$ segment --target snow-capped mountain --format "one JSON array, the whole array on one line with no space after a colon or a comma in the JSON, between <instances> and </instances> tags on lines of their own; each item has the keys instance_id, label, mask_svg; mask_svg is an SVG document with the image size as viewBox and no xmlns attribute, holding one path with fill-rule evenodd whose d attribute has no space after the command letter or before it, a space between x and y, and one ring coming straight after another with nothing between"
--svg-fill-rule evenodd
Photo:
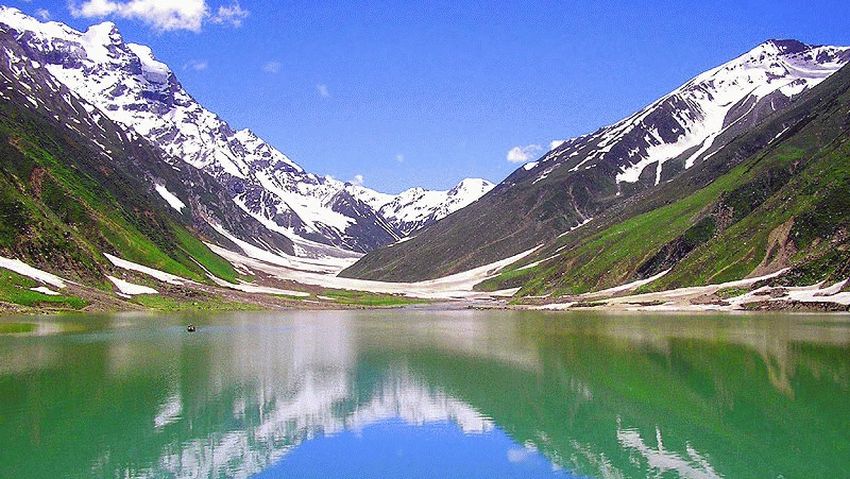
<instances>
[{"instance_id":1,"label":"snow-capped mountain","mask_svg":"<svg viewBox=\"0 0 850 479\"><path fill-rule=\"evenodd\" d=\"M411 188L394 197L389 201L379 207L379 211L402 235L406 236L449 215L449 214L470 204L494 188L495 184L483 179L465 179L448 191L431 191L420 188Z\"/></svg>"},{"instance_id":2,"label":"snow-capped mountain","mask_svg":"<svg viewBox=\"0 0 850 479\"><path fill-rule=\"evenodd\" d=\"M699 75L624 120L562 143L538 160L521 166L480 200L423 231L401 245L372 252L341 274L349 277L398 281L424 280L467 270L512 256L552 240L632 201L635 196L648 192L700 166L712 167L711 160L736 138L788 110L801 97L846 65L850 59L850 47L816 46L793 40L770 40L726 63ZM794 130L796 120L781 124L785 131L772 132L776 137L764 138L760 148ZM691 182L682 187L684 194L705 183Z\"/></svg>"},{"instance_id":3,"label":"snow-capped mountain","mask_svg":"<svg viewBox=\"0 0 850 479\"><path fill-rule=\"evenodd\" d=\"M562 165L568 165L571 172L602 166L613 174L617 185L641 183L655 185L708 158L740 132L786 106L792 98L817 85L850 61L850 47L808 45L795 40L770 40L727 63L699 75L640 111L613 125L602 128L594 133L569 140L553 150L538 161L524 165L514 176L514 180L531 176L537 181L541 181Z\"/></svg>"},{"instance_id":4,"label":"snow-capped mountain","mask_svg":"<svg viewBox=\"0 0 850 479\"><path fill-rule=\"evenodd\" d=\"M204 107L187 92L167 65L157 60L149 47L125 42L114 24L107 22L92 26L83 33L57 22L41 22L13 8L0 7L0 24L10 31L31 60L40 64L56 79L131 133L143 137L162 151L177 170L186 164L212 175L230 194L232 201L270 230L294 240L297 255L332 254L327 246L360 253L397 241L415 229L393 216L386 216L379 210L396 197L307 172L282 153L248 130L234 130L222 119ZM463 191L431 192L418 203L403 205L417 211L416 224L421 227L475 200L486 191L482 188L463 188ZM387 208L386 213L392 215L395 210Z\"/></svg>"}]
</instances>

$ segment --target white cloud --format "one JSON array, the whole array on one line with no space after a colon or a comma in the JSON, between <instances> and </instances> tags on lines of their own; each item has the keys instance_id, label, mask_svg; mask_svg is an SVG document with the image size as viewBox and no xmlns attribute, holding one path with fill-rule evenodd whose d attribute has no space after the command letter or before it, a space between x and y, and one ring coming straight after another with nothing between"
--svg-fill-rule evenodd
<instances>
[{"instance_id":1,"label":"white cloud","mask_svg":"<svg viewBox=\"0 0 850 479\"><path fill-rule=\"evenodd\" d=\"M550 147L549 145L550 150L553 150L557 148L567 141L565 140L552 140L550 143Z\"/></svg>"},{"instance_id":2,"label":"white cloud","mask_svg":"<svg viewBox=\"0 0 850 479\"><path fill-rule=\"evenodd\" d=\"M524 163L535 159L542 151L542 147L536 143L524 146L515 146L509 150L506 156L507 161L514 163Z\"/></svg>"},{"instance_id":3,"label":"white cloud","mask_svg":"<svg viewBox=\"0 0 850 479\"><path fill-rule=\"evenodd\" d=\"M317 91L321 97L325 98L329 98L330 96L329 90L327 85L323 84L317 84L316 87Z\"/></svg>"},{"instance_id":4,"label":"white cloud","mask_svg":"<svg viewBox=\"0 0 850 479\"><path fill-rule=\"evenodd\" d=\"M103 0L84 0L80 5L73 1L69 5L72 15L76 17L99 17L116 16L122 18L138 20L160 31L187 30L197 32L201 30L202 23L209 13L205 0L133 0L125 1Z\"/></svg>"},{"instance_id":5,"label":"white cloud","mask_svg":"<svg viewBox=\"0 0 850 479\"><path fill-rule=\"evenodd\" d=\"M208 67L208 60L197 60L193 59L188 61L184 66L184 70L205 71Z\"/></svg>"},{"instance_id":6,"label":"white cloud","mask_svg":"<svg viewBox=\"0 0 850 479\"><path fill-rule=\"evenodd\" d=\"M350 182L351 183L355 185L362 186L364 183L364 176L361 174L356 174Z\"/></svg>"},{"instance_id":7,"label":"white cloud","mask_svg":"<svg viewBox=\"0 0 850 479\"><path fill-rule=\"evenodd\" d=\"M50 11L44 8L40 8L35 11L35 15L41 19L41 20L46 21L50 20L51 16Z\"/></svg>"},{"instance_id":8,"label":"white cloud","mask_svg":"<svg viewBox=\"0 0 850 479\"><path fill-rule=\"evenodd\" d=\"M75 17L93 18L106 17L116 17L140 21L154 29L162 32L166 31L187 30L195 32L201 31L203 24L208 21L217 24L225 24L238 27L250 13L241 7L237 0L229 6L220 5L214 15L205 0L81 0L69 0L69 7L71 14Z\"/></svg>"},{"instance_id":9,"label":"white cloud","mask_svg":"<svg viewBox=\"0 0 850 479\"><path fill-rule=\"evenodd\" d=\"M282 67L281 62L277 61L269 61L263 65L262 70L267 73L275 74L279 73Z\"/></svg>"},{"instance_id":10,"label":"white cloud","mask_svg":"<svg viewBox=\"0 0 850 479\"><path fill-rule=\"evenodd\" d=\"M395 161L399 163L403 163L405 161L405 157L403 154L399 153L395 155Z\"/></svg>"},{"instance_id":11,"label":"white cloud","mask_svg":"<svg viewBox=\"0 0 850 479\"><path fill-rule=\"evenodd\" d=\"M215 24L227 24L237 28L241 26L243 21L249 16L250 12L247 10L241 7L238 1L234 1L230 6L220 6L216 12L210 19L211 22Z\"/></svg>"}]
</instances>

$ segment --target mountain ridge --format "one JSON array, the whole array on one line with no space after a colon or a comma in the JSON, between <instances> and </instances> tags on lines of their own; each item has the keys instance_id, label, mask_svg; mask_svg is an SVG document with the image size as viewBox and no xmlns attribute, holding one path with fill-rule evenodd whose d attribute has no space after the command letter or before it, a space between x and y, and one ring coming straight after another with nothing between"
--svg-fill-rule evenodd
<instances>
[{"instance_id":1,"label":"mountain ridge","mask_svg":"<svg viewBox=\"0 0 850 479\"><path fill-rule=\"evenodd\" d=\"M520 167L474 204L427 228L402 245L372 252L344 271L343 276L364 279L392 281L424 280L465 270L525 251L565 233L642 191L651 189L706 161L736 137L774 114L787 108L793 99L823 81L850 60L850 48L806 45L800 42L770 40L761 44L730 61L700 74L621 121L564 142L535 161Z\"/></svg>"},{"instance_id":2,"label":"mountain ridge","mask_svg":"<svg viewBox=\"0 0 850 479\"><path fill-rule=\"evenodd\" d=\"M298 245L292 254L317 255L332 254L326 245L361 254L382 245L393 243L414 229L409 223L391 221L384 215L395 216L393 211L376 211L358 192L368 197L380 194L364 187L357 190L347 189L345 182L307 172L284 154L261 139L249 129L234 130L225 121L196 101L183 87L170 67L156 59L150 47L125 41L114 23L105 22L91 26L83 33L57 22L43 23L13 8L1 7L0 22L16 32L15 38L33 60L42 64L60 81L129 131L146 138L164 153L177 168L187 164L212 176L229 192L235 204L271 231L284 236ZM446 195L441 200L418 206L432 208L435 218L442 215L437 209L450 209L457 200ZM478 198L468 197L457 203L465 204ZM436 220L426 218L419 227Z\"/></svg>"}]
</instances>

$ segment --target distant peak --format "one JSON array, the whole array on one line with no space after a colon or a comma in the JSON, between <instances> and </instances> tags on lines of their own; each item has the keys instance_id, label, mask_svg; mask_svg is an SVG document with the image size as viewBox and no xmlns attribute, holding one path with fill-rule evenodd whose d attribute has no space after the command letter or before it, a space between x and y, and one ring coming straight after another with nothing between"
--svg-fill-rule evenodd
<instances>
[{"instance_id":1,"label":"distant peak","mask_svg":"<svg viewBox=\"0 0 850 479\"><path fill-rule=\"evenodd\" d=\"M495 187L496 185L484 179L478 178L466 178L460 182L448 192L450 196L462 194L466 195L469 194L474 194L478 195L489 191Z\"/></svg>"},{"instance_id":2,"label":"distant peak","mask_svg":"<svg viewBox=\"0 0 850 479\"><path fill-rule=\"evenodd\" d=\"M802 61L812 67L818 67L826 65L840 66L850 61L850 47L844 46L813 44L808 44L795 39L770 39L760 44L750 51L729 63L737 63L742 60L747 63L756 63L771 62L777 59L791 59L795 62Z\"/></svg>"}]
</instances>

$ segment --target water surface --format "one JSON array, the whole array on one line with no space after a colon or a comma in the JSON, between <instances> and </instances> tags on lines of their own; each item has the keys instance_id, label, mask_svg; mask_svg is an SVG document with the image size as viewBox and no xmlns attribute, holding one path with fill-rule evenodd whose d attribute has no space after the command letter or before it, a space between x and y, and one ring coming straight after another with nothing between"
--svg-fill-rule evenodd
<instances>
[{"instance_id":1,"label":"water surface","mask_svg":"<svg viewBox=\"0 0 850 479\"><path fill-rule=\"evenodd\" d=\"M665 315L608 316L578 313L404 311L372 312L298 312L199 316L131 315L1 319L17 334L0 334L0 478L101 477L426 477L628 477L747 478L840 477L850 470L850 319L841 316L759 315L755 316ZM184 331L188 321L199 325L197 334Z\"/></svg>"}]
</instances>

